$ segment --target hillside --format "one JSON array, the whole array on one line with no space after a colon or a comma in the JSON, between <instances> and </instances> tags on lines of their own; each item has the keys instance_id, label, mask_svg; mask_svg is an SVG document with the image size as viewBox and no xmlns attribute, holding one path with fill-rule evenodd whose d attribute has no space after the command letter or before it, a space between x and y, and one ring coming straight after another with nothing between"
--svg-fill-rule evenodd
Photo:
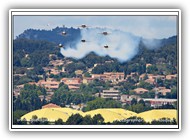
<instances>
[{"instance_id":1,"label":"hillside","mask_svg":"<svg viewBox=\"0 0 190 140\"><path fill-rule=\"evenodd\" d=\"M72 28L55 27L57 28L55 28L51 30L42 30L30 29L26 30L21 34L19 36L18 35L16 39L20 39L22 38L34 40L42 40L55 43L56 44L57 44L61 43L65 45L66 44L69 42L73 42L71 41L78 39L76 38L81 38L80 29L75 29L71 27ZM63 36L62 33L63 32L67 32L67 35Z\"/></svg>"}]
</instances>

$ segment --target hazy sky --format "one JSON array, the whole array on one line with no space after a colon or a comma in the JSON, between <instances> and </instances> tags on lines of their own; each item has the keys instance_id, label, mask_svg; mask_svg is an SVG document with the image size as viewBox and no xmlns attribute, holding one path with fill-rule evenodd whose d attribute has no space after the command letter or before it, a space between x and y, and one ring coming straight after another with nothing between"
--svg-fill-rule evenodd
<instances>
[{"instance_id":1,"label":"hazy sky","mask_svg":"<svg viewBox=\"0 0 190 140\"><path fill-rule=\"evenodd\" d=\"M78 28L79 25L84 24L85 24L91 27L108 27L114 29L121 29L121 30L133 33L135 35L141 36L145 38L166 38L171 36L176 35L176 31L177 27L176 22L177 24L176 16L14 16L14 37L18 36L19 34L23 33L23 31L30 28L37 29L45 29L49 30L58 26L62 26L64 25L67 27L71 27Z\"/></svg>"}]
</instances>

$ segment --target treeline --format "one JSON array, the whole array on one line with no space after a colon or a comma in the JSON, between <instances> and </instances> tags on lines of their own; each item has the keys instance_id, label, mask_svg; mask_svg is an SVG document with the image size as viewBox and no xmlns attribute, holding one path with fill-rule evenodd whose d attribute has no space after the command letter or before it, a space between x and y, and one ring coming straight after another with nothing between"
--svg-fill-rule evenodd
<instances>
[{"instance_id":1,"label":"treeline","mask_svg":"<svg viewBox=\"0 0 190 140\"><path fill-rule=\"evenodd\" d=\"M20 120L16 120L15 119L14 124L23 125L60 125L176 125L177 123L176 119L162 118L157 120L153 120L150 122L146 122L143 118L137 117L131 117L124 120L118 120L111 123L109 122L105 123L104 120L104 118L100 115L102 114L97 114L92 117L88 115L84 116L84 117L79 114L74 114L69 117L65 123L62 119L59 119L54 122L49 122L47 118L38 118L36 115L32 116L31 120L28 122L27 123L26 119Z\"/></svg>"}]
</instances>

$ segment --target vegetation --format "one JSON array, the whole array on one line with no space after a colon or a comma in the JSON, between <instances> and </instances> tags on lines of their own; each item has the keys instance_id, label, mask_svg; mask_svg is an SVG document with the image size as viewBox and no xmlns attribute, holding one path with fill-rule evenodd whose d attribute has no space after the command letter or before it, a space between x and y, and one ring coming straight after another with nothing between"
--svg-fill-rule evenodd
<instances>
[{"instance_id":1,"label":"vegetation","mask_svg":"<svg viewBox=\"0 0 190 140\"><path fill-rule=\"evenodd\" d=\"M138 113L146 111L153 109L150 105L151 104L146 103L142 100L141 99L138 103L137 100L133 98L130 105L128 104L127 104L123 107L127 110L128 110Z\"/></svg>"},{"instance_id":2,"label":"vegetation","mask_svg":"<svg viewBox=\"0 0 190 140\"><path fill-rule=\"evenodd\" d=\"M143 118L137 117L136 116L132 117L122 120L118 120L111 123L110 122L106 123L104 122L104 118L99 114L97 114L92 117L87 115L88 116L84 116L84 117L79 114L74 114L69 117L66 122L62 122L64 121L61 119L59 119L54 122L48 122L47 118L38 118L38 117L34 115L31 120L27 123L26 120L22 120L17 122L17 124L22 125L26 124L35 125L45 125L49 124L62 125L100 125L104 124L109 125L176 125L177 123L178 122L174 119L170 120L172 119L166 118L162 118L158 120L154 120L150 122L145 122Z\"/></svg>"},{"instance_id":3,"label":"vegetation","mask_svg":"<svg viewBox=\"0 0 190 140\"><path fill-rule=\"evenodd\" d=\"M26 122L24 121L21 122L20 118L27 113L29 113L27 111L23 110L17 110L13 112L13 124L26 124Z\"/></svg>"},{"instance_id":4,"label":"vegetation","mask_svg":"<svg viewBox=\"0 0 190 140\"><path fill-rule=\"evenodd\" d=\"M30 111L38 109L42 107L42 105L46 104L46 102L44 99L42 102L38 96L41 95L46 95L46 90L44 88L36 86L37 85L30 85L26 84L23 89L22 89L20 94L17 98L13 98L13 109L14 111L19 110L23 110Z\"/></svg>"},{"instance_id":5,"label":"vegetation","mask_svg":"<svg viewBox=\"0 0 190 140\"><path fill-rule=\"evenodd\" d=\"M81 35L79 27L78 29L72 28L74 27L69 28L63 27L57 27L51 30L42 30L30 29L26 30L21 34L17 37L17 39L24 38L25 38L37 41L41 40L53 42L57 44L62 43L64 45L68 43L72 43L71 45L73 45L74 42L72 41L79 38L81 38ZM66 31L69 35L64 37L60 34L64 31Z\"/></svg>"},{"instance_id":6,"label":"vegetation","mask_svg":"<svg viewBox=\"0 0 190 140\"><path fill-rule=\"evenodd\" d=\"M70 105L71 103L74 104L78 104L85 103L94 99L96 98L88 94L82 93L78 93L71 91L69 91L69 89L67 85L63 85L57 89L52 97L51 102L61 106Z\"/></svg>"},{"instance_id":7,"label":"vegetation","mask_svg":"<svg viewBox=\"0 0 190 140\"><path fill-rule=\"evenodd\" d=\"M88 111L100 108L121 108L121 103L120 102L108 99L98 98L96 98L96 99L87 103L87 106L82 110L84 111Z\"/></svg>"}]
</instances>

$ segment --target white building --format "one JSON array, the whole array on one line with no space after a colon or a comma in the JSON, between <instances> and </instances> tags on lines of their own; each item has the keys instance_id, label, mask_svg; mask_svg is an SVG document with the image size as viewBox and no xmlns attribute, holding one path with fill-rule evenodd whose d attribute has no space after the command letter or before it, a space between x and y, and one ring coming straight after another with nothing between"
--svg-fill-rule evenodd
<instances>
[{"instance_id":1,"label":"white building","mask_svg":"<svg viewBox=\"0 0 190 140\"><path fill-rule=\"evenodd\" d=\"M103 90L102 94L101 92L101 97L104 98L108 98L116 100L120 100L121 97L120 92L119 90L116 90L112 88L108 89L110 90Z\"/></svg>"}]
</instances>

